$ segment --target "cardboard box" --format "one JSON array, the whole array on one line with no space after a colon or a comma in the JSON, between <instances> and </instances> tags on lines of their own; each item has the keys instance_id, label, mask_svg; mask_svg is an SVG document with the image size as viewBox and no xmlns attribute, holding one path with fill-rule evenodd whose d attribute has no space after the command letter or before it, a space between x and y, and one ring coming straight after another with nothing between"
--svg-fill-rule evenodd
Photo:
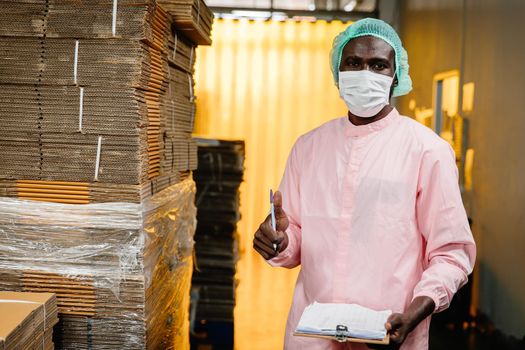
<instances>
[{"instance_id":1,"label":"cardboard box","mask_svg":"<svg viewBox=\"0 0 525 350\"><path fill-rule=\"evenodd\" d=\"M28 349L33 348L54 349L54 345L52 339L53 326L58 323L56 296L52 293L5 292L0 292L0 314L4 316L0 320L0 348L8 350L11 349Z\"/></svg>"}]
</instances>

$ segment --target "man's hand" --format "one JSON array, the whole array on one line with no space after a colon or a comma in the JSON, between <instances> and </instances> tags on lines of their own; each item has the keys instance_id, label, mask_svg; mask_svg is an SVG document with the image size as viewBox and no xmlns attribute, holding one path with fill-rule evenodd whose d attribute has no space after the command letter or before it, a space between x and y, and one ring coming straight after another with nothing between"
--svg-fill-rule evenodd
<instances>
[{"instance_id":1,"label":"man's hand","mask_svg":"<svg viewBox=\"0 0 525 350\"><path fill-rule=\"evenodd\" d=\"M435 308L435 302L429 297L425 296L421 296L415 298L404 313L394 313L390 315L385 324L385 328L390 336L390 343L388 346L382 345L369 345L369 348L376 349L394 350L399 349L411 331L423 320L430 315L431 315Z\"/></svg>"},{"instance_id":2,"label":"man's hand","mask_svg":"<svg viewBox=\"0 0 525 350\"><path fill-rule=\"evenodd\" d=\"M398 349L403 343L408 335L415 327L410 317L405 313L402 314L398 313L394 313L389 316L385 327L390 336L391 348L394 349Z\"/></svg>"},{"instance_id":3,"label":"man's hand","mask_svg":"<svg viewBox=\"0 0 525 350\"><path fill-rule=\"evenodd\" d=\"M270 259L276 256L288 246L288 237L285 231L289 225L288 217L282 208L282 195L278 190L274 196L274 205L276 224L276 231L272 230L271 215L268 215L264 222L259 227L254 236L253 245L254 249L266 260ZM275 244L278 249L274 250L274 244Z\"/></svg>"}]
</instances>

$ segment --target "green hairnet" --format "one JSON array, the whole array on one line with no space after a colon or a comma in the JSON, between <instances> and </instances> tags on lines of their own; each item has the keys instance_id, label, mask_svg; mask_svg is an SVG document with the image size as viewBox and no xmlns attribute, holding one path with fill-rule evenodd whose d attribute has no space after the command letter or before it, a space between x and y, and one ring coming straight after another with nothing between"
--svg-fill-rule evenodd
<instances>
[{"instance_id":1,"label":"green hairnet","mask_svg":"<svg viewBox=\"0 0 525 350\"><path fill-rule=\"evenodd\" d=\"M401 96L410 92L412 88L412 82L409 73L408 56L406 51L403 47L400 38L394 29L388 24L381 20L370 18L366 18L355 22L349 26L334 39L331 52L331 67L336 86L338 85L339 77L339 69L341 60L342 52L346 44L351 40L358 37L367 36L373 36L381 39L388 43L394 49L395 55L396 74L398 79L398 85L394 87L393 96Z\"/></svg>"}]
</instances>

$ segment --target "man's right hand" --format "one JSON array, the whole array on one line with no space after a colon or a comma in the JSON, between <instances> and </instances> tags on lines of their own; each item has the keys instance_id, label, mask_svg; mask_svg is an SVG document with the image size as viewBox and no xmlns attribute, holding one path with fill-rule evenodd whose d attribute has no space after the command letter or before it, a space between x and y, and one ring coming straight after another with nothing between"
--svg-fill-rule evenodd
<instances>
[{"instance_id":1,"label":"man's right hand","mask_svg":"<svg viewBox=\"0 0 525 350\"><path fill-rule=\"evenodd\" d=\"M259 227L254 236L253 245L254 249L266 260L271 259L287 248L288 242L288 238L286 231L289 225L288 217L282 207L282 195L278 190L274 196L274 205L276 224L276 231L272 230L271 215L268 215L264 222ZM277 247L277 250L274 250L274 243Z\"/></svg>"}]
</instances>

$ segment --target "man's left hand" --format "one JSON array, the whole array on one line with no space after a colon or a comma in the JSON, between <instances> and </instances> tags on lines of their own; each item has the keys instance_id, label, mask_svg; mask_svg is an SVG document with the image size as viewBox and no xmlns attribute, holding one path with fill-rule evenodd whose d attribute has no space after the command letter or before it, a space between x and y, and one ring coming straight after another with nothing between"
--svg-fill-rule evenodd
<instances>
[{"instance_id":1,"label":"man's left hand","mask_svg":"<svg viewBox=\"0 0 525 350\"><path fill-rule=\"evenodd\" d=\"M383 350L398 350L408 335L411 331L411 323L408 316L406 314L394 313L389 316L386 323L385 327L390 337L390 341L389 345L368 345L368 349Z\"/></svg>"},{"instance_id":2,"label":"man's left hand","mask_svg":"<svg viewBox=\"0 0 525 350\"><path fill-rule=\"evenodd\" d=\"M390 349L394 350L399 349L409 334L422 320L431 315L435 307L435 303L430 297L424 296L419 296L414 299L407 310L403 313L394 313L390 315L385 324L385 328L390 336L390 344L387 346L369 346L369 348L376 349Z\"/></svg>"},{"instance_id":3,"label":"man's left hand","mask_svg":"<svg viewBox=\"0 0 525 350\"><path fill-rule=\"evenodd\" d=\"M413 329L413 323L407 314L394 313L389 316L386 323L385 327L390 336L390 341L394 347L392 348L396 349L400 347L403 343L408 335Z\"/></svg>"}]
</instances>

